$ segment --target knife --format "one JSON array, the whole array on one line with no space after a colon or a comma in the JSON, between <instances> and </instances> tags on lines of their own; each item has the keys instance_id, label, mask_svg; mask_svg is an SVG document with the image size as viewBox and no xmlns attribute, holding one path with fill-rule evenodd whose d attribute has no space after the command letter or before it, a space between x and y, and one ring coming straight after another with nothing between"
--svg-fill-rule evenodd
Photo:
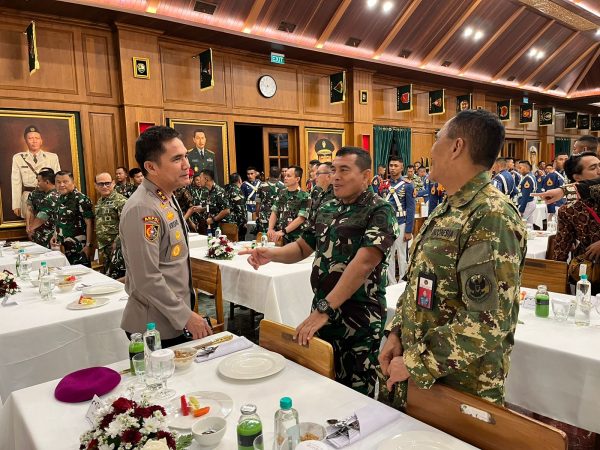
<instances>
[{"instance_id":1,"label":"knife","mask_svg":"<svg viewBox=\"0 0 600 450\"><path fill-rule=\"evenodd\" d=\"M226 342L232 340L234 336L230 334L231 335L224 336L220 338L215 339L206 343L196 346L192 347L195 349L199 350L204 348L207 347Z\"/></svg>"}]
</instances>

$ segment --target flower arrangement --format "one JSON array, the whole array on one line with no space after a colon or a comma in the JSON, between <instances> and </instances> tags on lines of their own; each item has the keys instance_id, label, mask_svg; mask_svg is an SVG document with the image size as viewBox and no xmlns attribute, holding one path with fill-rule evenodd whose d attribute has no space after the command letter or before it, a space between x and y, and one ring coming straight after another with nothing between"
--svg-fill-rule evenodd
<instances>
[{"instance_id":1,"label":"flower arrangement","mask_svg":"<svg viewBox=\"0 0 600 450\"><path fill-rule=\"evenodd\" d=\"M213 238L209 239L208 243L209 245L206 257L213 259L229 260L233 258L234 254L234 248L228 240L226 236L222 235L217 238Z\"/></svg>"},{"instance_id":2,"label":"flower arrangement","mask_svg":"<svg viewBox=\"0 0 600 450\"><path fill-rule=\"evenodd\" d=\"M95 415L96 421L93 429L82 434L80 438L80 450L129 450L160 447L176 450L177 444L174 436L168 429L165 418L166 412L162 406L152 405L144 398L138 403L124 397L119 397L110 404L99 408Z\"/></svg>"},{"instance_id":3,"label":"flower arrangement","mask_svg":"<svg viewBox=\"0 0 600 450\"><path fill-rule=\"evenodd\" d=\"M0 298L8 295L12 295L20 291L18 284L16 283L14 275L8 270L4 270L0 274Z\"/></svg>"}]
</instances>

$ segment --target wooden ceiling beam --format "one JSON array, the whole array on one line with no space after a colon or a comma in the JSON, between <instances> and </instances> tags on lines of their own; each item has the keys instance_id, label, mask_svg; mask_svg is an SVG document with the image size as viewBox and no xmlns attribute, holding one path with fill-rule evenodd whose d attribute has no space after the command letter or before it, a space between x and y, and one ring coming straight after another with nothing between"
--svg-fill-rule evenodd
<instances>
[{"instance_id":1,"label":"wooden ceiling beam","mask_svg":"<svg viewBox=\"0 0 600 450\"><path fill-rule=\"evenodd\" d=\"M513 24L526 9L526 6L522 5L517 11L515 11L512 15L480 49L464 66L460 69L459 74L463 74L477 62L481 57L494 43L498 38L502 36L507 29Z\"/></svg>"},{"instance_id":2,"label":"wooden ceiling beam","mask_svg":"<svg viewBox=\"0 0 600 450\"><path fill-rule=\"evenodd\" d=\"M160 0L147 0L146 5L146 12L154 14L157 12L160 2Z\"/></svg>"},{"instance_id":3,"label":"wooden ceiling beam","mask_svg":"<svg viewBox=\"0 0 600 450\"><path fill-rule=\"evenodd\" d=\"M563 44L550 55L524 80L520 84L520 88L526 85L539 73L554 59L576 38L582 33L580 31L576 31L569 36L569 38L564 41Z\"/></svg>"},{"instance_id":4,"label":"wooden ceiling beam","mask_svg":"<svg viewBox=\"0 0 600 450\"><path fill-rule=\"evenodd\" d=\"M446 44L452 37L463 25L473 13L477 7L478 7L482 0L473 0L471 5L466 12L462 14L460 18L454 24L448 32L444 34L442 38L428 54L424 57L420 64L421 68L425 67L442 49Z\"/></svg>"},{"instance_id":5,"label":"wooden ceiling beam","mask_svg":"<svg viewBox=\"0 0 600 450\"><path fill-rule=\"evenodd\" d=\"M412 1L399 18L395 23L393 27L379 46L378 46L373 55L373 58L378 59L388 47L411 17L420 4L421 4L422 0L412 0Z\"/></svg>"},{"instance_id":6,"label":"wooden ceiling beam","mask_svg":"<svg viewBox=\"0 0 600 450\"><path fill-rule=\"evenodd\" d=\"M530 40L528 45L524 45L510 60L499 72L493 75L492 79L495 81L504 75L521 56L527 52L530 48L550 27L556 23L556 22L553 18Z\"/></svg>"},{"instance_id":7,"label":"wooden ceiling beam","mask_svg":"<svg viewBox=\"0 0 600 450\"><path fill-rule=\"evenodd\" d=\"M570 95L577 89L591 68L600 56L600 48L599 46L595 53L586 66L569 89L567 94Z\"/></svg>"},{"instance_id":8,"label":"wooden ceiling beam","mask_svg":"<svg viewBox=\"0 0 600 450\"><path fill-rule=\"evenodd\" d=\"M352 0L343 0L341 4L340 4L332 17L329 21L326 27L318 39L315 45L316 48L322 48L328 39L343 16L350 4Z\"/></svg>"},{"instance_id":9,"label":"wooden ceiling beam","mask_svg":"<svg viewBox=\"0 0 600 450\"><path fill-rule=\"evenodd\" d=\"M574 61L550 83L545 87L546 92L547 91L557 84L569 73L589 55L592 51L597 49L600 44L599 42L590 47L583 53Z\"/></svg>"},{"instance_id":10,"label":"wooden ceiling beam","mask_svg":"<svg viewBox=\"0 0 600 450\"><path fill-rule=\"evenodd\" d=\"M245 33L251 33L252 29L256 23L259 14L265 4L266 0L254 0L252 7L243 25L242 30Z\"/></svg>"}]
</instances>

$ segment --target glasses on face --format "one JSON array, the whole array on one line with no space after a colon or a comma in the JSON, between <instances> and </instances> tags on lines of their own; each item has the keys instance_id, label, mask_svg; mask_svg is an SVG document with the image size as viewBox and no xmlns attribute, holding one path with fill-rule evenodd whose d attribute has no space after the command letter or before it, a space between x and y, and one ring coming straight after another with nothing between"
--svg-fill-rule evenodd
<instances>
[{"instance_id":1,"label":"glasses on face","mask_svg":"<svg viewBox=\"0 0 600 450\"><path fill-rule=\"evenodd\" d=\"M112 181L108 182L96 182L96 185L100 187L109 187L112 183Z\"/></svg>"},{"instance_id":2,"label":"glasses on face","mask_svg":"<svg viewBox=\"0 0 600 450\"><path fill-rule=\"evenodd\" d=\"M316 172L317 177L319 175L329 175L332 173L330 172Z\"/></svg>"}]
</instances>

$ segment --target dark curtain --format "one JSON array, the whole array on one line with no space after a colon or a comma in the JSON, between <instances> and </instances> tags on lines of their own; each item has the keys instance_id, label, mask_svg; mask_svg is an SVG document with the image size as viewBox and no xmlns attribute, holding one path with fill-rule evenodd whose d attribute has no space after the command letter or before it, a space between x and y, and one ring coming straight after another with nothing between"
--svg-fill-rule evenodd
<instances>
[{"instance_id":1,"label":"dark curtain","mask_svg":"<svg viewBox=\"0 0 600 450\"><path fill-rule=\"evenodd\" d=\"M562 154L565 154L570 156L572 148L571 145L571 140L570 138L566 138L556 137L555 140L555 157Z\"/></svg>"},{"instance_id":2,"label":"dark curtain","mask_svg":"<svg viewBox=\"0 0 600 450\"><path fill-rule=\"evenodd\" d=\"M407 165L411 163L411 128L404 128L380 126L374 126L374 174L376 172L378 165L383 165L387 166L393 148L397 154Z\"/></svg>"}]
</instances>

